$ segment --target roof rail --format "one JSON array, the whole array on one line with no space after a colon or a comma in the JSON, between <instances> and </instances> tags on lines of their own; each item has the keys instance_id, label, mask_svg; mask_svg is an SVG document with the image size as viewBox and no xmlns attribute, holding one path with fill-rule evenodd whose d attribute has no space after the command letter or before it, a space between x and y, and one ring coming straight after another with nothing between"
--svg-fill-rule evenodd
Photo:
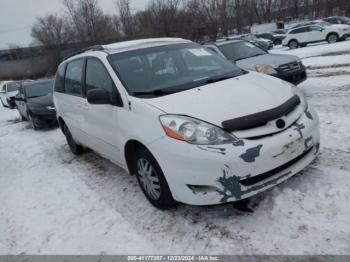
<instances>
[{"instance_id":1,"label":"roof rail","mask_svg":"<svg viewBox=\"0 0 350 262\"><path fill-rule=\"evenodd\" d=\"M85 52L92 51L100 51L105 50L103 46L101 45L93 45L95 46L91 46L80 50L75 51L68 55L69 56L64 57L63 61L64 61L76 55L81 54Z\"/></svg>"}]
</instances>

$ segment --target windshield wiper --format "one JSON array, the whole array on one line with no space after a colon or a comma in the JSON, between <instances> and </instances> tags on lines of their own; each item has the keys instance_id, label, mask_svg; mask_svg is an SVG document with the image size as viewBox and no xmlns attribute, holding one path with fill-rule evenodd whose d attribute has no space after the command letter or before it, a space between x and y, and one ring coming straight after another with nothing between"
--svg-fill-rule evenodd
<instances>
[{"instance_id":1,"label":"windshield wiper","mask_svg":"<svg viewBox=\"0 0 350 262\"><path fill-rule=\"evenodd\" d=\"M133 95L136 96L144 96L151 95L156 97L163 96L167 95L172 94L183 91L188 90L189 89L155 89L157 90L145 91L137 92L133 92Z\"/></svg>"},{"instance_id":2,"label":"windshield wiper","mask_svg":"<svg viewBox=\"0 0 350 262\"><path fill-rule=\"evenodd\" d=\"M236 75L231 74L229 75L225 75L214 77L209 78L204 81L204 84L209 84L218 82L222 81L236 77Z\"/></svg>"}]
</instances>

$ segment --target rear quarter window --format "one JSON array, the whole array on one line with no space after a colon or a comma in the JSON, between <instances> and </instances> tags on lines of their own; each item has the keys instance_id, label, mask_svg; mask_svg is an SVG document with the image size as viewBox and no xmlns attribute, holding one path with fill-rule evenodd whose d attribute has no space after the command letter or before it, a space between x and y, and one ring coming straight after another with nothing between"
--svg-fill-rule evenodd
<instances>
[{"instance_id":1,"label":"rear quarter window","mask_svg":"<svg viewBox=\"0 0 350 262\"><path fill-rule=\"evenodd\" d=\"M82 83L82 76L84 65L85 60L83 59L79 59L68 63L67 65L64 83L65 89L65 93L68 94L79 96L83 96Z\"/></svg>"},{"instance_id":2,"label":"rear quarter window","mask_svg":"<svg viewBox=\"0 0 350 262\"><path fill-rule=\"evenodd\" d=\"M54 90L57 92L65 93L64 78L65 72L66 66L67 65L63 64L61 65L60 65L57 71L56 76Z\"/></svg>"}]
</instances>

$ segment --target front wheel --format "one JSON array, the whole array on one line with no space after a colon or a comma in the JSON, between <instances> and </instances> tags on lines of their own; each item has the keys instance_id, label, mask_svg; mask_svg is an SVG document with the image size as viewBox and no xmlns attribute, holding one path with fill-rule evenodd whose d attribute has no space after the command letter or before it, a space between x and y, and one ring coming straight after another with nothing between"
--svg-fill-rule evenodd
<instances>
[{"instance_id":1,"label":"front wheel","mask_svg":"<svg viewBox=\"0 0 350 262\"><path fill-rule=\"evenodd\" d=\"M333 33L329 35L328 34L327 41L327 42L331 44L331 43L335 43L339 41L339 36L337 34Z\"/></svg>"},{"instance_id":2,"label":"front wheel","mask_svg":"<svg viewBox=\"0 0 350 262\"><path fill-rule=\"evenodd\" d=\"M133 164L133 169L136 174L137 179L140 186L144 194L151 204L160 209L168 209L176 206L176 202L173 198L170 189L163 173L161 169L156 160L148 150L144 148L139 148L135 154Z\"/></svg>"},{"instance_id":3,"label":"front wheel","mask_svg":"<svg viewBox=\"0 0 350 262\"><path fill-rule=\"evenodd\" d=\"M290 49L297 49L299 47L299 43L295 40L291 40L293 41L290 41L288 46L289 46Z\"/></svg>"},{"instance_id":4,"label":"front wheel","mask_svg":"<svg viewBox=\"0 0 350 262\"><path fill-rule=\"evenodd\" d=\"M15 105L9 100L7 100L8 106L10 109L14 109L15 107Z\"/></svg>"},{"instance_id":5,"label":"front wheel","mask_svg":"<svg viewBox=\"0 0 350 262\"><path fill-rule=\"evenodd\" d=\"M41 128L37 125L37 124L33 118L34 117L30 114L28 114L28 119L30 123L32 128L34 129L32 130L37 130ZM23 120L23 115L22 118Z\"/></svg>"}]
</instances>

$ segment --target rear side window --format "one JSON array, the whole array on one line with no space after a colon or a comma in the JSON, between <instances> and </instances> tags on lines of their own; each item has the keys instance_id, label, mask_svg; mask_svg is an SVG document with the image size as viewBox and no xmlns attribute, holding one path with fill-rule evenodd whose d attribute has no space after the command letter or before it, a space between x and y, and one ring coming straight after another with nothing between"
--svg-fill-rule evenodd
<instances>
[{"instance_id":1,"label":"rear side window","mask_svg":"<svg viewBox=\"0 0 350 262\"><path fill-rule=\"evenodd\" d=\"M56 92L65 92L64 81L64 75L66 66L64 65L60 65L57 71L55 83L55 87L54 88Z\"/></svg>"},{"instance_id":2,"label":"rear side window","mask_svg":"<svg viewBox=\"0 0 350 262\"><path fill-rule=\"evenodd\" d=\"M299 28L294 30L289 33L291 34L296 34L308 32L309 28L307 27L302 27L304 28Z\"/></svg>"},{"instance_id":3,"label":"rear side window","mask_svg":"<svg viewBox=\"0 0 350 262\"><path fill-rule=\"evenodd\" d=\"M68 63L66 71L65 80L65 91L67 94L78 95L76 96L81 96L83 95L81 79L82 79L82 75L84 64L85 59L79 59L81 60L76 60L69 63Z\"/></svg>"},{"instance_id":4,"label":"rear side window","mask_svg":"<svg viewBox=\"0 0 350 262\"><path fill-rule=\"evenodd\" d=\"M103 65L103 64L96 59L89 59L87 60L86 71L86 93L90 90L97 89L104 89L110 93L112 94L112 93L114 86L113 82L108 72Z\"/></svg>"}]
</instances>

